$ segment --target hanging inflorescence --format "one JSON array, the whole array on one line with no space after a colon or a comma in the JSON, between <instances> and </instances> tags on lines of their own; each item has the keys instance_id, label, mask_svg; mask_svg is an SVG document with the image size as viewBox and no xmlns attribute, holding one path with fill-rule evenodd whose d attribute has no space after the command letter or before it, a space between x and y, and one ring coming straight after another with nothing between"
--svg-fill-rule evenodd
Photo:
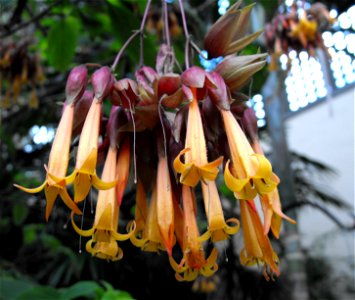
<instances>
[{"instance_id":1,"label":"hanging inflorescence","mask_svg":"<svg viewBox=\"0 0 355 300\"><path fill-rule=\"evenodd\" d=\"M288 55L291 50L298 52L305 51L311 56L315 56L315 49L318 48L322 49L327 53L327 49L324 44L322 36L322 32L328 29L335 21L331 16L326 6L318 1L306 8L305 6L306 2L302 0L302 5L295 1L287 11L284 6L279 7L286 11L278 13L265 27L265 34L266 44L271 55L271 59L268 70L273 71L278 69L278 61L281 55L284 54Z\"/></svg>"},{"instance_id":2,"label":"hanging inflorescence","mask_svg":"<svg viewBox=\"0 0 355 300\"><path fill-rule=\"evenodd\" d=\"M176 60L169 36L167 3L163 1L165 17L165 44L161 45L156 62L156 67L141 66L135 73L135 79L126 78L117 80L112 73L118 63L125 48L134 37L140 36L143 43L143 30L150 2L148 1L141 29L134 33L120 51L112 67L101 67L93 73L88 88L88 72L85 66L74 67L68 78L66 88L66 99L62 115L52 147L46 171L46 179L40 187L33 189L16 186L26 192L36 193L44 189L46 197L46 220L50 216L55 200L59 196L71 211L72 226L79 235L90 238L86 244L86 250L97 257L114 261L121 259L123 254L118 241L129 240L143 251L166 251L177 279L191 281L199 275L210 276L216 272L218 252L214 244L227 239L239 231L239 221L235 218L225 219L216 179L223 169L225 185L233 192L239 204L245 245L240 255L242 265L262 264L266 279L271 275L279 275L278 258L272 247L268 237L269 229L278 239L282 218L294 222L282 213L277 187L279 180L272 170L270 162L265 158L258 141L256 118L253 110L245 105L246 96L238 92L250 79L252 75L265 65L266 54L236 56L238 52L257 38L261 32L245 35L252 6L240 9L241 1L232 6L209 30L204 41L204 46L211 58L223 56L223 60L212 73L195 66L189 66L190 46L197 48L189 35L183 8L182 1L179 1L186 40L185 71L180 74L173 71ZM118 231L119 215L123 194L129 182L131 171L136 188L135 219L126 224L127 233L123 234ZM76 224L76 216L82 214L80 207L93 187L99 190L96 205L95 218L91 229L85 230ZM196 186L201 186L203 204L208 225L205 232L201 233L197 222ZM68 175L70 145L73 138L80 134L74 170ZM103 104L108 99L112 105L106 128L102 128ZM101 179L96 173L99 150L106 154ZM264 217L263 224L256 208L254 198L260 199ZM181 258L177 259L178 250L173 252L173 247L181 249ZM73 185L74 194L70 196L67 187ZM205 250L208 242L212 249L208 254Z\"/></svg>"}]
</instances>

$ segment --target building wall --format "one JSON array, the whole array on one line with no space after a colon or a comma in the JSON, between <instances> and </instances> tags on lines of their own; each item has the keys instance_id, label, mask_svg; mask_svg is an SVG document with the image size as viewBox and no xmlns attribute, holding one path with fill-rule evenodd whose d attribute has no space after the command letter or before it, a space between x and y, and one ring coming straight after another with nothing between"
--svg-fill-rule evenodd
<instances>
[{"instance_id":1,"label":"building wall","mask_svg":"<svg viewBox=\"0 0 355 300\"><path fill-rule=\"evenodd\" d=\"M355 96L353 88L338 95L290 117L286 120L289 148L294 151L321 162L336 170L336 174L329 176L314 176L311 180L319 185L326 191L348 203L354 213L355 192L354 187L354 106ZM354 231L345 233L338 228L331 220L318 210L309 207L303 209L299 217L299 225L303 246L313 254L326 256L333 263L338 263L338 269L347 270L354 270ZM353 221L348 214L332 208L333 213L345 224L351 225Z\"/></svg>"}]
</instances>

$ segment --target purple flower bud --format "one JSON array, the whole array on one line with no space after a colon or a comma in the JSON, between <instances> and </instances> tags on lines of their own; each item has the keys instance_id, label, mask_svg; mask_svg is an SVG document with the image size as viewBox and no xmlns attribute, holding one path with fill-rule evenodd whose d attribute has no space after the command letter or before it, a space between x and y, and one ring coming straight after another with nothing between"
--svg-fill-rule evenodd
<instances>
[{"instance_id":1,"label":"purple flower bud","mask_svg":"<svg viewBox=\"0 0 355 300\"><path fill-rule=\"evenodd\" d=\"M216 88L207 90L209 94L211 100L219 109L230 110L230 106L231 98L229 90L228 90L223 78L217 72L213 72L210 74L216 84Z\"/></svg>"},{"instance_id":2,"label":"purple flower bud","mask_svg":"<svg viewBox=\"0 0 355 300\"><path fill-rule=\"evenodd\" d=\"M86 90L80 99L75 103L74 110L74 115L73 134L74 136L78 135L81 131L88 112L91 106L93 99L93 92L91 91Z\"/></svg>"},{"instance_id":3,"label":"purple flower bud","mask_svg":"<svg viewBox=\"0 0 355 300\"><path fill-rule=\"evenodd\" d=\"M71 71L68 77L66 84L66 103L67 105L72 104L79 100L82 96L86 88L87 84L87 76L88 72L86 67L83 65L79 65L81 66L74 67Z\"/></svg>"},{"instance_id":4,"label":"purple flower bud","mask_svg":"<svg viewBox=\"0 0 355 300\"><path fill-rule=\"evenodd\" d=\"M207 89L211 89L216 87L212 77L206 71L199 67L194 66L183 72L181 76L182 84L182 88L185 95L190 102L194 96L197 100L201 100L205 98L207 91ZM196 90L193 93L192 89Z\"/></svg>"},{"instance_id":5,"label":"purple flower bud","mask_svg":"<svg viewBox=\"0 0 355 300\"><path fill-rule=\"evenodd\" d=\"M107 97L111 92L113 86L114 80L114 78L109 67L105 66L106 67L102 67L94 72L91 78L93 88L95 97L98 101L101 101Z\"/></svg>"},{"instance_id":6,"label":"purple flower bud","mask_svg":"<svg viewBox=\"0 0 355 300\"><path fill-rule=\"evenodd\" d=\"M123 108L121 107L113 106L111 110L107 125L107 134L109 141L111 147L115 147L115 146L120 144L120 142L125 134L126 134L124 131L120 130L123 126L127 124L128 120L125 112Z\"/></svg>"},{"instance_id":7,"label":"purple flower bud","mask_svg":"<svg viewBox=\"0 0 355 300\"><path fill-rule=\"evenodd\" d=\"M250 107L247 107L243 112L243 117L242 115L241 121L244 131L251 141L254 141L258 139L258 134L257 117L256 117L254 109Z\"/></svg>"}]
</instances>

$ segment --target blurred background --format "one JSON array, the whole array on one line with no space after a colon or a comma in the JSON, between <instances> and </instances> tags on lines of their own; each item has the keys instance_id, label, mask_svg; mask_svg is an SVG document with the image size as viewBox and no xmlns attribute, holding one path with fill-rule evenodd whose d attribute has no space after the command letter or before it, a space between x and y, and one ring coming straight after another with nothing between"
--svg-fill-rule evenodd
<instances>
[{"instance_id":1,"label":"blurred background","mask_svg":"<svg viewBox=\"0 0 355 300\"><path fill-rule=\"evenodd\" d=\"M328 21L323 24L319 21L317 43L292 47L282 32L280 17L295 13L299 15L311 8L315 1L271 0L243 1L243 6L256 2L252 13L249 32L265 29L265 34L240 54L253 54L259 50L271 53L267 64L242 91L249 96L248 105L254 108L258 121L259 133L263 147L281 181L280 189L283 211L298 221L297 226L285 224L280 240L271 240L281 260L281 276L272 282L266 282L258 267L245 267L240 265L238 254L243 245L241 232L221 245L218 272L209 279L199 278L193 283L181 283L176 281L165 253L159 255L143 252L126 241L120 244L124 252L124 259L114 263L100 260L81 250L81 241L69 223L67 210L59 200L47 224L44 217L45 201L43 193L30 195L14 189L13 182L33 188L41 183L45 175L43 164L47 162L50 148L61 113L67 75L72 67L84 63L112 64L116 54L135 29L139 28L146 1L92 0L0 0L0 240L0 299L182 299L296 299L353 299L355 295L354 128L355 36L355 6L351 0L321 0L329 12ZM228 0L184 0L189 30L196 44L203 50L203 37L207 30L236 1ZM162 40L161 1L154 1L147 19L144 54L145 64L154 67L157 50ZM169 27L177 60L183 64L185 43L178 1L166 0L169 5ZM138 38L128 48L116 71L117 78L132 76L138 64L139 44ZM134 217L134 186L128 186L121 209L122 225ZM233 196L222 186L223 206L238 213ZM211 70L219 62L206 60L204 56L195 54L194 63ZM90 226L93 218L92 212L87 208L84 225ZM105 108L106 115L110 109L108 103Z\"/></svg>"}]
</instances>

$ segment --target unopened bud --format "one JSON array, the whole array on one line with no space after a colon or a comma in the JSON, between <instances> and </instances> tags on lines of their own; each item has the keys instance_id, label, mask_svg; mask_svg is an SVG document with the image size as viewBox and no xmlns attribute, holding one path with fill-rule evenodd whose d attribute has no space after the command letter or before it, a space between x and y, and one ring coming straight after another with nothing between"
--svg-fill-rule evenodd
<instances>
[{"instance_id":1,"label":"unopened bud","mask_svg":"<svg viewBox=\"0 0 355 300\"><path fill-rule=\"evenodd\" d=\"M93 92L91 91L86 90L83 94L81 98L75 103L74 112L74 114L73 135L75 136L80 133L82 128L88 112L91 106L93 99Z\"/></svg>"},{"instance_id":2,"label":"unopened bud","mask_svg":"<svg viewBox=\"0 0 355 300\"><path fill-rule=\"evenodd\" d=\"M101 67L101 68L94 72L91 78L95 98L99 101L101 101L107 97L111 92L113 86L114 80L114 78L109 67L105 66L106 67Z\"/></svg>"},{"instance_id":3,"label":"unopened bud","mask_svg":"<svg viewBox=\"0 0 355 300\"><path fill-rule=\"evenodd\" d=\"M227 110L230 110L230 106L231 98L230 93L221 75L220 76L217 72L213 72L210 74L214 81L216 85L216 88L211 89L210 88L208 92L211 100L219 109Z\"/></svg>"},{"instance_id":4,"label":"unopened bud","mask_svg":"<svg viewBox=\"0 0 355 300\"><path fill-rule=\"evenodd\" d=\"M120 128L127 124L128 120L125 112L123 108L118 106L113 106L111 110L107 125L107 135L109 139L110 147L114 147L119 144L122 139L122 137L126 134L125 132L120 130Z\"/></svg>"},{"instance_id":5,"label":"unopened bud","mask_svg":"<svg viewBox=\"0 0 355 300\"><path fill-rule=\"evenodd\" d=\"M254 141L258 139L258 134L257 117L256 117L254 109L250 107L247 107L243 112L243 117L242 115L241 121L244 131L251 141Z\"/></svg>"},{"instance_id":6,"label":"unopened bud","mask_svg":"<svg viewBox=\"0 0 355 300\"><path fill-rule=\"evenodd\" d=\"M83 65L79 65L81 66L74 67L71 71L68 77L66 84L66 105L73 104L81 98L86 88L87 84L87 76L88 72L86 67Z\"/></svg>"}]
</instances>

